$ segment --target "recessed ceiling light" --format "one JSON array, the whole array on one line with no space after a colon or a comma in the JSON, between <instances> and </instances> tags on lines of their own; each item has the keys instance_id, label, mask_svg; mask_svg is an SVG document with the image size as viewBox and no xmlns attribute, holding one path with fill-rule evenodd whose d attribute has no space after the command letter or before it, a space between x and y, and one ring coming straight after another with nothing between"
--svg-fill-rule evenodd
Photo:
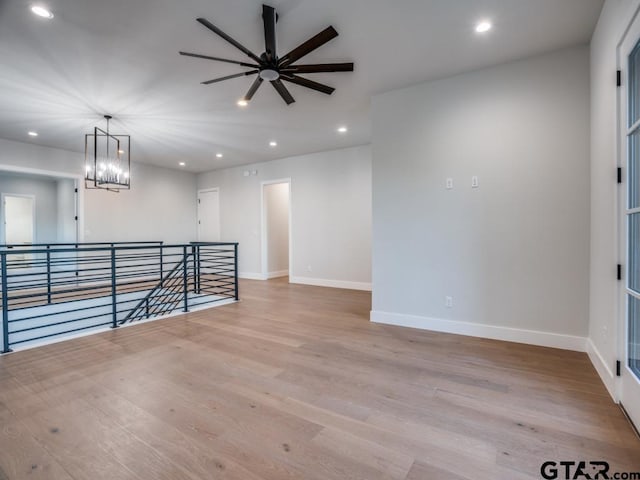
<instances>
[{"instance_id":1,"label":"recessed ceiling light","mask_svg":"<svg viewBox=\"0 0 640 480\"><path fill-rule=\"evenodd\" d=\"M179 166L183 166L182 167L186 166L186 163L184 162L179 162Z\"/></svg>"},{"instance_id":2,"label":"recessed ceiling light","mask_svg":"<svg viewBox=\"0 0 640 480\"><path fill-rule=\"evenodd\" d=\"M223 154L221 153L217 153L216 156L216 158L223 158Z\"/></svg>"},{"instance_id":3,"label":"recessed ceiling light","mask_svg":"<svg viewBox=\"0 0 640 480\"><path fill-rule=\"evenodd\" d=\"M276 141L272 141L268 144L272 147L276 147L278 145Z\"/></svg>"},{"instance_id":4,"label":"recessed ceiling light","mask_svg":"<svg viewBox=\"0 0 640 480\"><path fill-rule=\"evenodd\" d=\"M50 19L54 17L53 13L46 8L42 6L38 5L34 5L30 7L32 12L33 13L38 16L45 18Z\"/></svg>"},{"instance_id":5,"label":"recessed ceiling light","mask_svg":"<svg viewBox=\"0 0 640 480\"><path fill-rule=\"evenodd\" d=\"M485 20L480 22L476 24L475 31L478 33L485 33L491 30L492 26L491 22Z\"/></svg>"},{"instance_id":6,"label":"recessed ceiling light","mask_svg":"<svg viewBox=\"0 0 640 480\"><path fill-rule=\"evenodd\" d=\"M246 107L248 105L248 101L244 99L240 99L239 101L238 99L237 105L241 107Z\"/></svg>"},{"instance_id":7,"label":"recessed ceiling light","mask_svg":"<svg viewBox=\"0 0 640 480\"><path fill-rule=\"evenodd\" d=\"M119 155L120 154L124 154L126 152L123 150L118 150Z\"/></svg>"},{"instance_id":8,"label":"recessed ceiling light","mask_svg":"<svg viewBox=\"0 0 640 480\"><path fill-rule=\"evenodd\" d=\"M347 133L348 129L346 126L342 126L337 129L337 131L340 133Z\"/></svg>"},{"instance_id":9,"label":"recessed ceiling light","mask_svg":"<svg viewBox=\"0 0 640 480\"><path fill-rule=\"evenodd\" d=\"M36 137L38 136L38 133L34 131L29 131L28 134L29 136Z\"/></svg>"}]
</instances>

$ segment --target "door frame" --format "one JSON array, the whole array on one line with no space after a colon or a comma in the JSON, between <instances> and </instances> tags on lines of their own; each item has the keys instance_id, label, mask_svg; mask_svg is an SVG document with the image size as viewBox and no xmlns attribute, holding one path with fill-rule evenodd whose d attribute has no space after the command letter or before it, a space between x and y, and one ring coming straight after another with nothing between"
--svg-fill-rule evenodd
<instances>
[{"instance_id":1,"label":"door frame","mask_svg":"<svg viewBox=\"0 0 640 480\"><path fill-rule=\"evenodd\" d=\"M640 408L634 405L630 405L629 398L625 398L624 388L625 382L638 382L637 386L631 385L634 392L632 396L640 392L640 381L628 365L628 301L627 297L628 267L628 227L627 200L629 184L628 179L628 100L628 56L640 40L640 5L631 18L616 47L616 58L617 68L621 73L621 86L617 89L616 136L616 165L623 172L622 181L618 186L616 194L616 219L617 225L615 234L616 254L618 264L623 266L622 273L622 280L616 282L617 295L616 304L616 352L617 358L620 363L620 375L615 378L615 399L622 407L628 417L636 426L640 426Z\"/></svg>"},{"instance_id":2,"label":"door frame","mask_svg":"<svg viewBox=\"0 0 640 480\"><path fill-rule=\"evenodd\" d=\"M261 223L261 275L264 280L269 280L267 254L268 256L266 224L266 205L264 199L265 187L270 185L287 183L289 196L288 201L288 240L289 244L288 253L288 269L289 283L291 282L293 267L292 221L292 182L290 177L278 179L262 181L260 184L260 201Z\"/></svg>"},{"instance_id":3,"label":"door frame","mask_svg":"<svg viewBox=\"0 0 640 480\"><path fill-rule=\"evenodd\" d=\"M22 194L6 192L2 192L0 200L2 203L2 209L1 213L2 223L1 227L2 233L1 238L2 244L7 244L6 237L6 197L13 197L28 198L32 199L32 240L32 244L38 243L37 238L36 206L36 196L32 194Z\"/></svg>"},{"instance_id":4,"label":"door frame","mask_svg":"<svg viewBox=\"0 0 640 480\"><path fill-rule=\"evenodd\" d=\"M201 189L197 190L196 201L197 199L196 210L196 221L197 235L198 241L201 241L200 226L201 225L200 220L199 208L200 202L199 204L200 195L203 193L218 192L218 217L217 215L218 224L219 240L223 239L222 238L221 226L220 209L220 187L213 187L211 188Z\"/></svg>"}]
</instances>

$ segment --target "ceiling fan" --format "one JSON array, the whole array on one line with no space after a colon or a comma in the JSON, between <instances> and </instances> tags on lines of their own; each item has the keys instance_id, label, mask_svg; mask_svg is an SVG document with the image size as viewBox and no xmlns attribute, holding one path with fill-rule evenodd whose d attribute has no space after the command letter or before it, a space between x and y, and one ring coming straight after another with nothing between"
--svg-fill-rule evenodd
<instances>
[{"instance_id":1,"label":"ceiling fan","mask_svg":"<svg viewBox=\"0 0 640 480\"><path fill-rule=\"evenodd\" d=\"M282 82L285 81L315 90L329 95L333 93L335 89L331 87L297 75L302 74L329 72L352 72L354 67L354 63L342 63L295 65L297 61L339 35L331 25L282 57L278 57L276 49L276 37L275 28L278 17L274 8L263 4L263 15L265 43L265 52L258 56L235 40L204 18L198 18L197 21L218 35L252 59L254 63L249 63L180 51L181 55L240 65L251 70L236 74L201 82L206 85L244 76L258 75L251 87L242 100L247 102L251 100L264 81L269 81L285 102L289 105L296 101Z\"/></svg>"}]
</instances>

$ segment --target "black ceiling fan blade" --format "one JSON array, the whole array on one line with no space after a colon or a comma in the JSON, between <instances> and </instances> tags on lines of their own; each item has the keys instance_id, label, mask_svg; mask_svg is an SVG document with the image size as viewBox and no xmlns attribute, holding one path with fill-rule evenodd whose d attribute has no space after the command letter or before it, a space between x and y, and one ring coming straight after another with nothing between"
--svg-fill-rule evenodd
<instances>
[{"instance_id":1,"label":"black ceiling fan blade","mask_svg":"<svg viewBox=\"0 0 640 480\"><path fill-rule=\"evenodd\" d=\"M252 99L254 95L262 84L263 83L263 79L259 76L258 76L252 85L247 93L243 98L245 101L249 101Z\"/></svg>"},{"instance_id":2,"label":"black ceiling fan blade","mask_svg":"<svg viewBox=\"0 0 640 480\"><path fill-rule=\"evenodd\" d=\"M335 91L335 88L330 87L326 85L305 78L292 75L281 75L282 80L283 80L302 86L324 93L330 95Z\"/></svg>"},{"instance_id":3,"label":"black ceiling fan blade","mask_svg":"<svg viewBox=\"0 0 640 480\"><path fill-rule=\"evenodd\" d=\"M279 62L279 66L282 68L287 66L294 62L338 36L338 33L331 25L321 32L308 40L284 56Z\"/></svg>"},{"instance_id":4,"label":"black ceiling fan blade","mask_svg":"<svg viewBox=\"0 0 640 480\"><path fill-rule=\"evenodd\" d=\"M259 64L262 63L261 59L255 54L245 47L204 18L198 18L197 21L221 37L229 43L233 45L251 58Z\"/></svg>"},{"instance_id":5,"label":"black ceiling fan blade","mask_svg":"<svg viewBox=\"0 0 640 480\"><path fill-rule=\"evenodd\" d=\"M245 67L258 68L260 65L246 63L233 60L209 56L198 54L180 51L179 53L180 55L211 60L216 61L234 64L240 65Z\"/></svg>"},{"instance_id":6,"label":"black ceiling fan blade","mask_svg":"<svg viewBox=\"0 0 640 480\"><path fill-rule=\"evenodd\" d=\"M265 46L265 50L267 61L273 61L276 57L276 34L275 30L276 26L276 12L274 8L263 4L263 20L264 24Z\"/></svg>"},{"instance_id":7,"label":"black ceiling fan blade","mask_svg":"<svg viewBox=\"0 0 640 480\"><path fill-rule=\"evenodd\" d=\"M334 72L352 72L354 69L354 63L334 63L330 64L297 65L290 65L280 70L281 72L294 74L299 73L311 73Z\"/></svg>"},{"instance_id":8,"label":"black ceiling fan blade","mask_svg":"<svg viewBox=\"0 0 640 480\"><path fill-rule=\"evenodd\" d=\"M220 82L222 81L249 75L255 74L259 72L259 70L254 70L252 71L244 72L237 74L227 76L211 80L201 82L202 84L207 85L214 83Z\"/></svg>"},{"instance_id":9,"label":"black ceiling fan blade","mask_svg":"<svg viewBox=\"0 0 640 480\"><path fill-rule=\"evenodd\" d=\"M281 81L282 80L278 79L271 82L271 83L276 90L281 96L285 102L289 105L295 102L295 100L292 96L288 90Z\"/></svg>"}]
</instances>

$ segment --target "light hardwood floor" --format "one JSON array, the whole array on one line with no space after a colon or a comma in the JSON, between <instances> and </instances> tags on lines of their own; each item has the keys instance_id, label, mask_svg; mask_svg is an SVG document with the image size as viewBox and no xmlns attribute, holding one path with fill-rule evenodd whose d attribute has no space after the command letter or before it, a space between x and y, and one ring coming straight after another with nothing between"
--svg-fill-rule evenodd
<instances>
[{"instance_id":1,"label":"light hardwood floor","mask_svg":"<svg viewBox=\"0 0 640 480\"><path fill-rule=\"evenodd\" d=\"M304 479L511 480L540 478L540 464L550 460L607 460L614 471L640 471L640 443L617 406L613 404L585 354L368 323L370 293L292 285L281 279L266 282L242 281L240 303L147 323L0 357L0 480L25 478L93 480L232 479Z\"/></svg>"}]
</instances>

